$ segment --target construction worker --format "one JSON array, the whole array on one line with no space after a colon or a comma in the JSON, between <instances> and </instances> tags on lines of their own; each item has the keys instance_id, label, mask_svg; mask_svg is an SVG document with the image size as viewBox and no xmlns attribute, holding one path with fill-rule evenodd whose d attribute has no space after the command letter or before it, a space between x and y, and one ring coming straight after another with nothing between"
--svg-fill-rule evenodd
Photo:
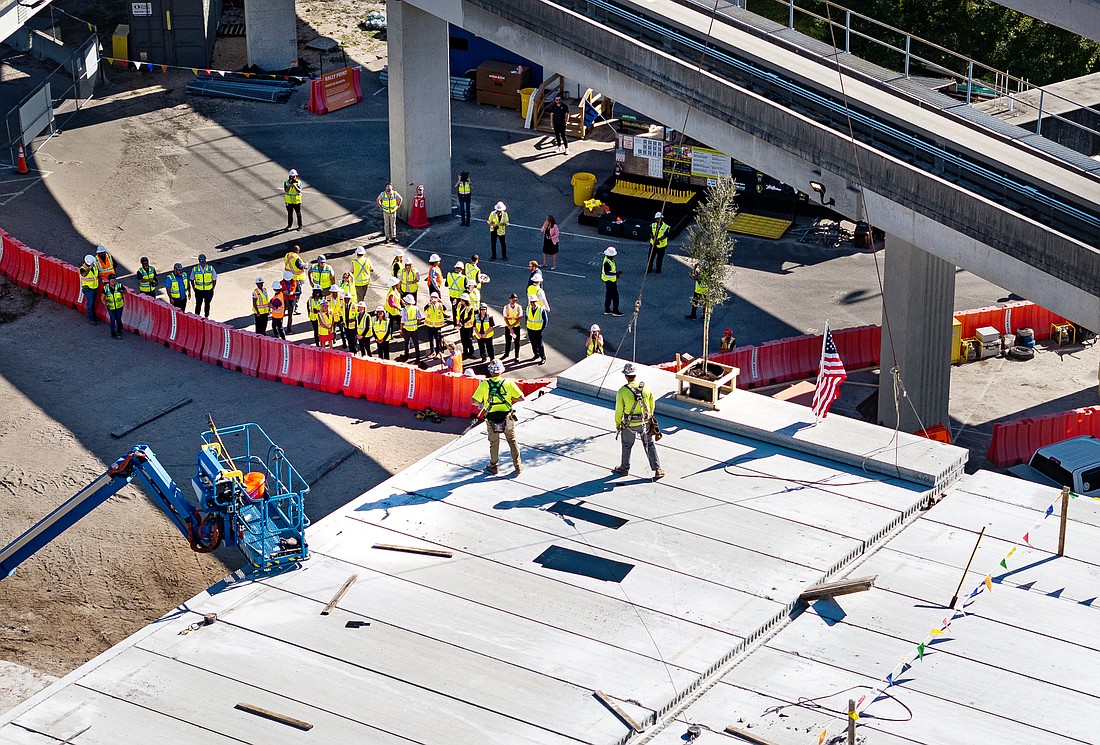
<instances>
[{"instance_id":1,"label":"construction worker","mask_svg":"<svg viewBox=\"0 0 1100 745\"><path fill-rule=\"evenodd\" d=\"M264 286L264 281L262 277L256 278L256 287L252 293L252 304L255 323L255 332L261 335L265 335L271 310L271 301L268 293Z\"/></svg>"},{"instance_id":2,"label":"construction worker","mask_svg":"<svg viewBox=\"0 0 1100 745\"><path fill-rule=\"evenodd\" d=\"M552 311L545 292L543 288L543 276L541 271L536 271L530 279L527 289L527 297L535 296L539 301L541 306L548 312Z\"/></svg>"},{"instance_id":3,"label":"construction worker","mask_svg":"<svg viewBox=\"0 0 1100 745\"><path fill-rule=\"evenodd\" d=\"M437 254L433 253L429 258L429 265L426 279L429 296L432 292L442 295L444 284L444 280L442 272L439 265L441 261L441 257Z\"/></svg>"},{"instance_id":4,"label":"construction worker","mask_svg":"<svg viewBox=\"0 0 1100 745\"><path fill-rule=\"evenodd\" d=\"M117 273L113 257L109 254L104 246L100 245L97 247L96 256L97 266L101 282L106 282L109 277Z\"/></svg>"},{"instance_id":5,"label":"construction worker","mask_svg":"<svg viewBox=\"0 0 1100 745\"><path fill-rule=\"evenodd\" d=\"M396 223L397 212L403 202L403 196L394 189L391 182L387 182L383 191L375 198L382 214L385 238L385 242L397 242Z\"/></svg>"},{"instance_id":6,"label":"construction worker","mask_svg":"<svg viewBox=\"0 0 1100 745\"><path fill-rule=\"evenodd\" d=\"M502 260L507 261L506 236L506 230L509 223L509 218L505 205L502 201L498 201L491 212L487 220L490 232L491 260L496 260L497 256L496 250L498 239L500 243Z\"/></svg>"},{"instance_id":7,"label":"construction worker","mask_svg":"<svg viewBox=\"0 0 1100 745\"><path fill-rule=\"evenodd\" d=\"M505 347L503 358L507 358L514 344L515 354L514 359L518 363L521 343L521 336L520 332L522 320L524 316L524 307L518 303L518 298L516 294L512 293L507 304L503 308Z\"/></svg>"},{"instance_id":8,"label":"construction worker","mask_svg":"<svg viewBox=\"0 0 1100 745\"><path fill-rule=\"evenodd\" d=\"M651 223L649 243L650 247L646 273L654 271L661 274L664 257L668 242L669 225L664 222L662 212L657 212L654 216L655 221Z\"/></svg>"},{"instance_id":9,"label":"construction worker","mask_svg":"<svg viewBox=\"0 0 1100 745\"><path fill-rule=\"evenodd\" d=\"M317 312L317 319L319 346L322 348L332 348L335 335L334 330L334 312L333 307L328 300L323 300Z\"/></svg>"},{"instance_id":10,"label":"construction worker","mask_svg":"<svg viewBox=\"0 0 1100 745\"><path fill-rule=\"evenodd\" d=\"M404 249L397 247L394 251L390 266L392 276L399 277L400 274L404 267Z\"/></svg>"},{"instance_id":11,"label":"construction worker","mask_svg":"<svg viewBox=\"0 0 1100 745\"><path fill-rule=\"evenodd\" d=\"M460 214L460 224L463 226L470 226L471 222L471 184L468 171L461 171L455 184L458 197L459 210Z\"/></svg>"},{"instance_id":12,"label":"construction worker","mask_svg":"<svg viewBox=\"0 0 1100 745\"><path fill-rule=\"evenodd\" d=\"M300 284L306 279L307 273L307 267L300 255L300 246L294 245L291 250L286 253L284 257L284 272L291 272L292 278ZM284 280L286 278L284 273Z\"/></svg>"},{"instance_id":13,"label":"construction worker","mask_svg":"<svg viewBox=\"0 0 1100 745\"><path fill-rule=\"evenodd\" d=\"M493 319L488 312L488 306L484 303L480 303L477 316L474 321L474 330L478 346L479 361L485 361L487 356L490 360L495 360L494 340L495 324Z\"/></svg>"},{"instance_id":14,"label":"construction worker","mask_svg":"<svg viewBox=\"0 0 1100 745\"><path fill-rule=\"evenodd\" d=\"M592 324L589 335L586 341L586 356L590 356L594 354L604 354L604 339L599 324Z\"/></svg>"},{"instance_id":15,"label":"construction worker","mask_svg":"<svg viewBox=\"0 0 1100 745\"><path fill-rule=\"evenodd\" d=\"M313 329L314 339L314 344L318 346L320 342L318 318L321 305L324 300L322 291L316 287L312 289L312 294L307 303L307 310L309 320Z\"/></svg>"},{"instance_id":16,"label":"construction worker","mask_svg":"<svg viewBox=\"0 0 1100 745\"><path fill-rule=\"evenodd\" d=\"M208 264L206 254L198 254L198 264L191 270L190 281L191 287L195 300L195 314L199 315L201 307L205 304L205 317L209 319L210 307L218 277L212 265Z\"/></svg>"},{"instance_id":17,"label":"construction worker","mask_svg":"<svg viewBox=\"0 0 1100 745\"><path fill-rule=\"evenodd\" d=\"M324 296L324 301L328 303L332 317L333 336L335 342L335 338L340 335L342 328L341 305L342 290L337 285L333 285Z\"/></svg>"},{"instance_id":18,"label":"construction worker","mask_svg":"<svg viewBox=\"0 0 1100 745\"><path fill-rule=\"evenodd\" d=\"M286 312L286 296L283 289L283 283L277 279L273 286L274 294L270 301L271 312L270 313L272 328L272 333L275 338L286 339L286 335L284 327L284 319Z\"/></svg>"},{"instance_id":19,"label":"construction worker","mask_svg":"<svg viewBox=\"0 0 1100 745\"><path fill-rule=\"evenodd\" d=\"M361 301L356 304L356 315L355 334L357 345L357 353L362 356L367 356L369 353L372 315L367 311L367 306L365 301Z\"/></svg>"},{"instance_id":20,"label":"construction worker","mask_svg":"<svg viewBox=\"0 0 1100 745\"><path fill-rule=\"evenodd\" d=\"M372 277L373 268L370 260L366 253L365 247L361 246L355 250L355 255L352 266L352 282L357 302L363 302L367 291L369 289Z\"/></svg>"},{"instance_id":21,"label":"construction worker","mask_svg":"<svg viewBox=\"0 0 1100 745\"><path fill-rule=\"evenodd\" d=\"M464 263L460 261L455 263L454 270L448 273L446 280L446 284L451 304L453 326L457 328L459 324L457 316L457 305L460 297L466 290L467 279L464 270Z\"/></svg>"},{"instance_id":22,"label":"construction worker","mask_svg":"<svg viewBox=\"0 0 1100 745\"><path fill-rule=\"evenodd\" d=\"M391 328L391 332L395 334L398 332L399 326L402 303L402 296L398 287L400 280L396 277L392 277L387 280L389 287L386 295L384 305L390 320Z\"/></svg>"},{"instance_id":23,"label":"construction worker","mask_svg":"<svg viewBox=\"0 0 1100 745\"><path fill-rule=\"evenodd\" d=\"M155 267L151 266L147 255L140 258L140 266L137 272L139 291L143 294L152 297L156 296L157 284L157 272Z\"/></svg>"},{"instance_id":24,"label":"construction worker","mask_svg":"<svg viewBox=\"0 0 1100 745\"><path fill-rule=\"evenodd\" d=\"M96 260L93 255L89 254L84 256L84 262L79 269L79 273L81 280L81 290L85 306L88 323L94 325L98 323L95 316L95 304L100 286L100 276Z\"/></svg>"},{"instance_id":25,"label":"construction worker","mask_svg":"<svg viewBox=\"0 0 1100 745\"><path fill-rule=\"evenodd\" d=\"M533 359L539 359L539 365L546 363L545 350L543 344L543 335L548 319L548 313L541 306L537 297L528 297L529 304L525 315L529 341L533 354Z\"/></svg>"},{"instance_id":26,"label":"construction worker","mask_svg":"<svg viewBox=\"0 0 1100 745\"><path fill-rule=\"evenodd\" d=\"M457 350L453 342L446 343L446 350L440 356L444 371L459 374L463 374L463 356L461 352Z\"/></svg>"},{"instance_id":27,"label":"construction worker","mask_svg":"<svg viewBox=\"0 0 1100 745\"><path fill-rule=\"evenodd\" d=\"M616 394L615 419L616 430L622 436L621 465L611 470L622 475L629 475L630 455L635 441L640 435L642 442L642 446L654 471L653 480L656 481L664 476L656 449L655 442L650 430L654 412L654 400L652 392L642 381L636 381L636 369L632 363L626 363L622 369L626 382Z\"/></svg>"},{"instance_id":28,"label":"construction worker","mask_svg":"<svg viewBox=\"0 0 1100 745\"><path fill-rule=\"evenodd\" d=\"M463 270L466 277L466 286L465 291L469 292L472 287L477 287L479 282L480 276L482 275L479 264L479 255L475 253L471 255L470 261L466 263Z\"/></svg>"},{"instance_id":29,"label":"construction worker","mask_svg":"<svg viewBox=\"0 0 1100 745\"><path fill-rule=\"evenodd\" d=\"M392 336L391 324L386 309L382 306L377 306L373 317L371 321L371 336L376 346L376 353L379 358L389 360L389 343Z\"/></svg>"},{"instance_id":30,"label":"construction worker","mask_svg":"<svg viewBox=\"0 0 1100 745\"><path fill-rule=\"evenodd\" d=\"M287 231L291 230L293 223L293 218L296 214L297 220L297 230L302 230L302 220L301 203L302 185L297 172L295 169L289 169L288 177L284 182L283 188L284 194L284 199L287 215L287 225L285 229Z\"/></svg>"},{"instance_id":31,"label":"construction worker","mask_svg":"<svg viewBox=\"0 0 1100 745\"><path fill-rule=\"evenodd\" d=\"M474 351L473 339L475 314L470 302L470 297L468 293L463 293L460 297L455 309L455 318L460 330L460 339L464 357L468 359L472 358Z\"/></svg>"},{"instance_id":32,"label":"construction worker","mask_svg":"<svg viewBox=\"0 0 1100 745\"><path fill-rule=\"evenodd\" d=\"M446 308L441 299L438 291L431 291L429 303L424 306L424 327L427 331L429 353L443 353L443 327L446 321Z\"/></svg>"},{"instance_id":33,"label":"construction worker","mask_svg":"<svg viewBox=\"0 0 1100 745\"><path fill-rule=\"evenodd\" d=\"M736 347L736 341L733 335L732 329L726 328L723 333L720 344L720 351L723 352L734 351Z\"/></svg>"},{"instance_id":34,"label":"construction worker","mask_svg":"<svg viewBox=\"0 0 1100 745\"><path fill-rule=\"evenodd\" d=\"M615 259L617 252L616 247L610 246L604 251L604 257L602 264L601 277L605 285L604 314L620 317L624 315L619 311L619 296L617 282L623 272L617 270Z\"/></svg>"},{"instance_id":35,"label":"construction worker","mask_svg":"<svg viewBox=\"0 0 1100 745\"><path fill-rule=\"evenodd\" d=\"M522 467L519 450L515 434L515 424L516 418L513 409L514 403L523 399L523 394L515 382L500 378L505 366L499 361L493 360L489 364L487 370L490 377L479 384L473 395L473 401L480 409L485 418L490 452L490 460L485 470L494 475L498 473L500 435L504 434L510 449L515 473L521 473Z\"/></svg>"},{"instance_id":36,"label":"construction worker","mask_svg":"<svg viewBox=\"0 0 1100 745\"><path fill-rule=\"evenodd\" d=\"M350 271L345 271L342 275L338 287L341 292L341 298L344 292L352 293L353 288L352 275Z\"/></svg>"},{"instance_id":37,"label":"construction worker","mask_svg":"<svg viewBox=\"0 0 1100 745\"><path fill-rule=\"evenodd\" d=\"M326 256L322 254L318 256L316 262L310 268L309 273L310 283L312 287L321 289L323 293L327 294L332 287L337 284L334 271L327 263Z\"/></svg>"},{"instance_id":38,"label":"construction worker","mask_svg":"<svg viewBox=\"0 0 1100 745\"><path fill-rule=\"evenodd\" d=\"M401 334L404 341L404 356L406 361L410 360L409 348L411 343L415 351L416 362L420 363L419 336L418 332L422 319L422 314L415 304L415 298L411 295L405 295L402 299L403 303L400 316Z\"/></svg>"},{"instance_id":39,"label":"construction worker","mask_svg":"<svg viewBox=\"0 0 1100 745\"><path fill-rule=\"evenodd\" d=\"M121 339L123 335L122 318L125 289L122 285L118 284L116 275L112 274L107 277L107 283L103 288L103 299L108 315L108 321L112 338Z\"/></svg>"},{"instance_id":40,"label":"construction worker","mask_svg":"<svg viewBox=\"0 0 1100 745\"><path fill-rule=\"evenodd\" d=\"M339 318L342 337L342 346L353 354L356 352L357 346L358 316L358 307L350 291L342 291Z\"/></svg>"},{"instance_id":41,"label":"construction worker","mask_svg":"<svg viewBox=\"0 0 1100 745\"><path fill-rule=\"evenodd\" d=\"M698 264L692 268L690 275L694 282L694 288L691 303L691 309L689 314L685 315L685 319L693 320L697 319L697 311L703 304L705 289L701 283L701 272Z\"/></svg>"},{"instance_id":42,"label":"construction worker","mask_svg":"<svg viewBox=\"0 0 1100 745\"><path fill-rule=\"evenodd\" d=\"M473 283L467 282L467 294L469 295L471 308L475 309L475 315L477 308L481 305L482 285L489 282L489 277L484 274L478 274L477 281Z\"/></svg>"},{"instance_id":43,"label":"construction worker","mask_svg":"<svg viewBox=\"0 0 1100 745\"><path fill-rule=\"evenodd\" d=\"M172 272L166 275L165 286L171 304L182 311L186 311L186 306L190 296L190 284L187 276L183 271L183 266L179 263L175 263Z\"/></svg>"},{"instance_id":44,"label":"construction worker","mask_svg":"<svg viewBox=\"0 0 1100 745\"><path fill-rule=\"evenodd\" d=\"M293 272L288 271L284 271L282 284L286 311L285 331L290 334L293 321L293 317L298 309L298 305L302 289L301 283L296 279Z\"/></svg>"},{"instance_id":45,"label":"construction worker","mask_svg":"<svg viewBox=\"0 0 1100 745\"><path fill-rule=\"evenodd\" d=\"M415 301L419 286L420 280L420 273L414 268L411 256L406 256L404 259L404 266L399 276L400 283L399 286L402 295L411 295Z\"/></svg>"}]
</instances>

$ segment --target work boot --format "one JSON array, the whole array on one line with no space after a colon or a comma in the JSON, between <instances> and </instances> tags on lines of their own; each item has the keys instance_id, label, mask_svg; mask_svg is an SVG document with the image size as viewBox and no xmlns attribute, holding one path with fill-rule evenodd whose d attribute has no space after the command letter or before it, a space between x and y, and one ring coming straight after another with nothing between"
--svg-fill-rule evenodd
<instances>
[{"instance_id":1,"label":"work boot","mask_svg":"<svg viewBox=\"0 0 1100 745\"><path fill-rule=\"evenodd\" d=\"M514 462L514 474L518 474L522 472L523 468L522 464L519 462Z\"/></svg>"},{"instance_id":2,"label":"work boot","mask_svg":"<svg viewBox=\"0 0 1100 745\"><path fill-rule=\"evenodd\" d=\"M618 466L612 469L613 472L622 475L629 475L629 469Z\"/></svg>"},{"instance_id":3,"label":"work boot","mask_svg":"<svg viewBox=\"0 0 1100 745\"><path fill-rule=\"evenodd\" d=\"M486 466L485 470L489 473L494 475L498 474L499 469L497 465L493 464L490 464Z\"/></svg>"},{"instance_id":4,"label":"work boot","mask_svg":"<svg viewBox=\"0 0 1100 745\"><path fill-rule=\"evenodd\" d=\"M656 469L653 476L653 481L657 481L665 476L665 472L661 469Z\"/></svg>"}]
</instances>

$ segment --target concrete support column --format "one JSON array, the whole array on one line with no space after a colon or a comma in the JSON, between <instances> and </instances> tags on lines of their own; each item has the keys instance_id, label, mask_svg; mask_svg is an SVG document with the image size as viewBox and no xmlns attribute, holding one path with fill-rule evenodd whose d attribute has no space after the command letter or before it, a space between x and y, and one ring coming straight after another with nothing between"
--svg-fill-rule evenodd
<instances>
[{"instance_id":1,"label":"concrete support column","mask_svg":"<svg viewBox=\"0 0 1100 745\"><path fill-rule=\"evenodd\" d=\"M451 169L449 61L449 41L448 22L400 0L387 0L387 11L389 140L391 181L405 199L399 215L407 220L411 209L416 185L424 184L429 217L451 215L451 195L454 179Z\"/></svg>"},{"instance_id":2,"label":"concrete support column","mask_svg":"<svg viewBox=\"0 0 1100 745\"><path fill-rule=\"evenodd\" d=\"M892 428L900 422L901 430L911 432L938 424L948 425L952 323L956 266L891 235L886 238L884 290L884 307L878 415L881 424ZM899 399L895 408L894 382L891 370L895 365L899 369L907 397ZM887 316L892 331L893 345L887 332Z\"/></svg>"},{"instance_id":3,"label":"concrete support column","mask_svg":"<svg viewBox=\"0 0 1100 745\"><path fill-rule=\"evenodd\" d=\"M297 64L297 48L295 0L249 0L245 5L246 36L248 63L264 70L285 70Z\"/></svg>"}]
</instances>

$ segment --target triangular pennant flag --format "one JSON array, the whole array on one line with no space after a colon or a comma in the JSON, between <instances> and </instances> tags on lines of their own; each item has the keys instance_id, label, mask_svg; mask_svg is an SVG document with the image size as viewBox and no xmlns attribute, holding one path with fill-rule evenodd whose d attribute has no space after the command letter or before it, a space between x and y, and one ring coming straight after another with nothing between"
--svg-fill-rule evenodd
<instances>
[{"instance_id":1,"label":"triangular pennant flag","mask_svg":"<svg viewBox=\"0 0 1100 745\"><path fill-rule=\"evenodd\" d=\"M1024 543L1031 547L1033 547L1031 543L1030 545L1029 535L1030 531L1027 533L1025 533L1022 539Z\"/></svg>"},{"instance_id":2,"label":"triangular pennant flag","mask_svg":"<svg viewBox=\"0 0 1100 745\"><path fill-rule=\"evenodd\" d=\"M857 711L861 708L867 697L868 696L864 695L856 702L855 707Z\"/></svg>"},{"instance_id":3,"label":"triangular pennant flag","mask_svg":"<svg viewBox=\"0 0 1100 745\"><path fill-rule=\"evenodd\" d=\"M827 735L827 728L821 731L819 738L818 745L823 745L824 742Z\"/></svg>"},{"instance_id":4,"label":"triangular pennant flag","mask_svg":"<svg viewBox=\"0 0 1100 745\"><path fill-rule=\"evenodd\" d=\"M1048 517L1052 515L1054 511L1054 507L1053 504L1049 505L1045 513L1045 517Z\"/></svg>"},{"instance_id":5,"label":"triangular pennant flag","mask_svg":"<svg viewBox=\"0 0 1100 745\"><path fill-rule=\"evenodd\" d=\"M160 66L161 72L166 72L168 68L168 66L166 65L162 65Z\"/></svg>"},{"instance_id":6,"label":"triangular pennant flag","mask_svg":"<svg viewBox=\"0 0 1100 745\"><path fill-rule=\"evenodd\" d=\"M142 64L138 61L133 61L136 70L140 70Z\"/></svg>"},{"instance_id":7,"label":"triangular pennant flag","mask_svg":"<svg viewBox=\"0 0 1100 745\"><path fill-rule=\"evenodd\" d=\"M849 718L853 721L858 721L859 719L859 715L857 711L853 710L849 712Z\"/></svg>"},{"instance_id":8,"label":"triangular pennant flag","mask_svg":"<svg viewBox=\"0 0 1100 745\"><path fill-rule=\"evenodd\" d=\"M152 72L153 70L154 72L154 67L152 63L149 63L147 66L148 71Z\"/></svg>"},{"instance_id":9,"label":"triangular pennant flag","mask_svg":"<svg viewBox=\"0 0 1100 745\"><path fill-rule=\"evenodd\" d=\"M194 75L198 75L199 71L197 68L191 68L191 70Z\"/></svg>"},{"instance_id":10,"label":"triangular pennant flag","mask_svg":"<svg viewBox=\"0 0 1100 745\"><path fill-rule=\"evenodd\" d=\"M252 73L246 72L244 73L243 73L246 78L250 78Z\"/></svg>"},{"instance_id":11,"label":"triangular pennant flag","mask_svg":"<svg viewBox=\"0 0 1100 745\"><path fill-rule=\"evenodd\" d=\"M949 619L945 617L941 622L940 628L947 630L950 624L951 619Z\"/></svg>"},{"instance_id":12,"label":"triangular pennant flag","mask_svg":"<svg viewBox=\"0 0 1100 745\"><path fill-rule=\"evenodd\" d=\"M115 59L113 58L105 58L108 63L108 65L112 65L115 63Z\"/></svg>"},{"instance_id":13,"label":"triangular pennant flag","mask_svg":"<svg viewBox=\"0 0 1100 745\"><path fill-rule=\"evenodd\" d=\"M893 673L888 673L885 679L888 687L892 687L894 684L893 677Z\"/></svg>"},{"instance_id":14,"label":"triangular pennant flag","mask_svg":"<svg viewBox=\"0 0 1100 745\"><path fill-rule=\"evenodd\" d=\"M1017 548L1017 546L1013 546L1008 553L1005 558L1011 558L1014 553L1016 552Z\"/></svg>"},{"instance_id":15,"label":"triangular pennant flag","mask_svg":"<svg viewBox=\"0 0 1100 745\"><path fill-rule=\"evenodd\" d=\"M987 589L991 592L992 590L992 580L991 575L987 575L984 580L983 580Z\"/></svg>"},{"instance_id":16,"label":"triangular pennant flag","mask_svg":"<svg viewBox=\"0 0 1100 745\"><path fill-rule=\"evenodd\" d=\"M918 659L922 661L923 660L923 656L925 649L925 645L923 642L918 645L917 651L918 649Z\"/></svg>"},{"instance_id":17,"label":"triangular pennant flag","mask_svg":"<svg viewBox=\"0 0 1100 745\"><path fill-rule=\"evenodd\" d=\"M222 77L225 77L226 73L222 70L217 70L218 74Z\"/></svg>"},{"instance_id":18,"label":"triangular pennant flag","mask_svg":"<svg viewBox=\"0 0 1100 745\"><path fill-rule=\"evenodd\" d=\"M208 76L212 74L212 71L209 69L205 69L204 72Z\"/></svg>"},{"instance_id":19,"label":"triangular pennant flag","mask_svg":"<svg viewBox=\"0 0 1100 745\"><path fill-rule=\"evenodd\" d=\"M95 29L93 25L89 22L86 22L87 27L89 32L95 33Z\"/></svg>"},{"instance_id":20,"label":"triangular pennant flag","mask_svg":"<svg viewBox=\"0 0 1100 745\"><path fill-rule=\"evenodd\" d=\"M1008 568L1007 563L1007 559L1002 559L999 565L1003 568L1007 570Z\"/></svg>"},{"instance_id":21,"label":"triangular pennant flag","mask_svg":"<svg viewBox=\"0 0 1100 745\"><path fill-rule=\"evenodd\" d=\"M930 635L932 636L943 635L944 631L939 628L935 628L930 631Z\"/></svg>"},{"instance_id":22,"label":"triangular pennant flag","mask_svg":"<svg viewBox=\"0 0 1100 745\"><path fill-rule=\"evenodd\" d=\"M968 597L971 598L976 597L982 590L981 586L980 585L974 589L969 595Z\"/></svg>"},{"instance_id":23,"label":"triangular pennant flag","mask_svg":"<svg viewBox=\"0 0 1100 745\"><path fill-rule=\"evenodd\" d=\"M955 620L966 615L963 611L959 610L958 610L951 616L951 621Z\"/></svg>"}]
</instances>

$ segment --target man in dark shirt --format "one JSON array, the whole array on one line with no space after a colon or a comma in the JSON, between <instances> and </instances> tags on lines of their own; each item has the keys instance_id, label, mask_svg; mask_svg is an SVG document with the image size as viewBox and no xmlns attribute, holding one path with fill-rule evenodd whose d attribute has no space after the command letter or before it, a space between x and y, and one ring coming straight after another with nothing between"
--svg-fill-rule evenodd
<instances>
[{"instance_id":1,"label":"man in dark shirt","mask_svg":"<svg viewBox=\"0 0 1100 745\"><path fill-rule=\"evenodd\" d=\"M563 101L561 95L557 94L554 98L552 104L549 109L555 139L556 151L559 154L569 154L567 138L566 137L566 125L569 113L569 108Z\"/></svg>"}]
</instances>

